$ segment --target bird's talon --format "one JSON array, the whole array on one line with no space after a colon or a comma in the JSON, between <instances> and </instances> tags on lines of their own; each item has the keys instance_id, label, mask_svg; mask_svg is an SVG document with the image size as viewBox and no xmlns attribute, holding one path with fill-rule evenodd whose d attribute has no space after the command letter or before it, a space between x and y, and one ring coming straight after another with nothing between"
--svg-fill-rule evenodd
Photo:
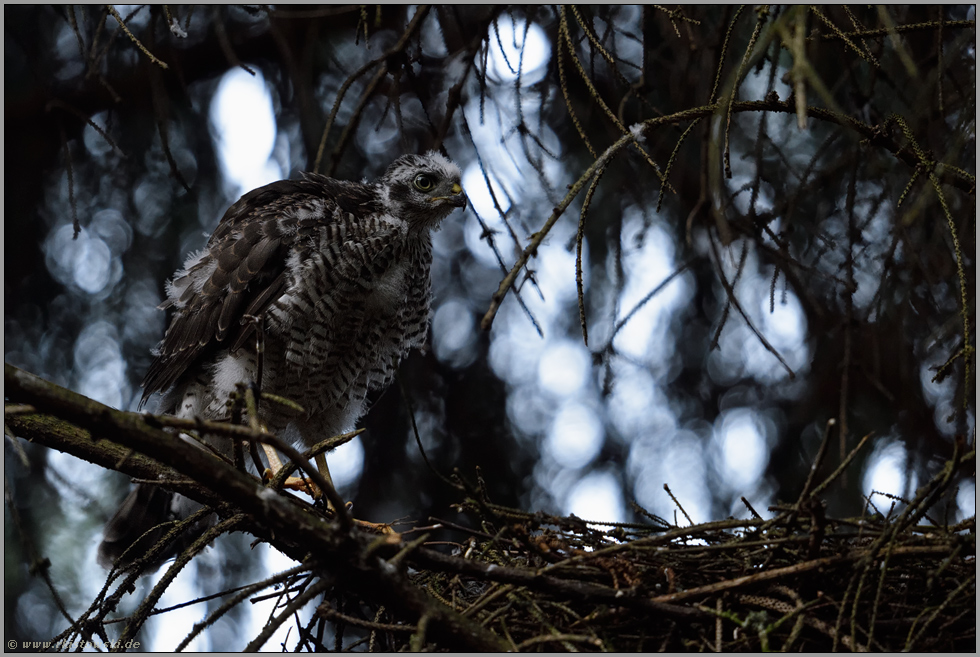
<instances>
[{"instance_id":1,"label":"bird's talon","mask_svg":"<svg viewBox=\"0 0 980 657\"><path fill-rule=\"evenodd\" d=\"M294 490L309 494L316 500L322 497L322 493L314 483L302 477L288 477L283 484L283 489Z\"/></svg>"}]
</instances>

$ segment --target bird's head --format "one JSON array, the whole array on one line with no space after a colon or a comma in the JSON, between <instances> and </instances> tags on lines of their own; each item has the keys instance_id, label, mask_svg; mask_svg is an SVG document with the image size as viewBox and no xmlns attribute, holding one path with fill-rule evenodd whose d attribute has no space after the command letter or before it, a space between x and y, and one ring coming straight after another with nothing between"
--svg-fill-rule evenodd
<instances>
[{"instance_id":1,"label":"bird's head","mask_svg":"<svg viewBox=\"0 0 980 657\"><path fill-rule=\"evenodd\" d=\"M433 228L456 208L464 208L467 200L461 186L461 172L457 165L436 151L430 151L423 155L405 155L394 161L378 181L386 209L389 213L406 221L415 228Z\"/></svg>"}]
</instances>

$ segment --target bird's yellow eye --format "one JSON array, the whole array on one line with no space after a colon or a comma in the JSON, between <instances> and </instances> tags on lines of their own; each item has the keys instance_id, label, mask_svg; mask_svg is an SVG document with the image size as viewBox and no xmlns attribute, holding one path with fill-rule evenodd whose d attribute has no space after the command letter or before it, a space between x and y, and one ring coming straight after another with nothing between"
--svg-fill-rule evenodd
<instances>
[{"instance_id":1,"label":"bird's yellow eye","mask_svg":"<svg viewBox=\"0 0 980 657\"><path fill-rule=\"evenodd\" d=\"M414 184L417 189L424 192L430 191L434 186L434 181L432 177L426 174L420 174L414 179Z\"/></svg>"}]
</instances>

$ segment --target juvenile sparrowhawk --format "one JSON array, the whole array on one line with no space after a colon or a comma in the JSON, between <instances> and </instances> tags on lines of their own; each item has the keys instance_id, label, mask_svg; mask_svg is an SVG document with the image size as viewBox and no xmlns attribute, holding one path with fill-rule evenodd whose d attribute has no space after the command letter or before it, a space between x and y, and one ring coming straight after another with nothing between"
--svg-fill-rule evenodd
<instances>
[{"instance_id":1,"label":"juvenile sparrowhawk","mask_svg":"<svg viewBox=\"0 0 980 657\"><path fill-rule=\"evenodd\" d=\"M466 206L457 165L433 150L425 154L400 156L373 184L344 181L308 173L300 180L278 181L247 193L227 210L204 249L189 256L184 266L167 285L167 298L161 307L174 309L169 326L143 382L143 404L153 393L162 393L157 411L187 418L228 419L227 400L239 382L254 383L258 374L256 327L262 325L261 390L296 401L305 411L298 415L277 404L263 403L259 412L262 423L281 437L308 445L352 429L365 412L367 392L388 386L402 357L426 340L430 308L431 231L455 209ZM170 492L140 483L106 527L98 559L108 566L140 536L175 510ZM127 562L140 555L137 548L127 555ZM148 546L157 535L143 539Z\"/></svg>"}]
</instances>

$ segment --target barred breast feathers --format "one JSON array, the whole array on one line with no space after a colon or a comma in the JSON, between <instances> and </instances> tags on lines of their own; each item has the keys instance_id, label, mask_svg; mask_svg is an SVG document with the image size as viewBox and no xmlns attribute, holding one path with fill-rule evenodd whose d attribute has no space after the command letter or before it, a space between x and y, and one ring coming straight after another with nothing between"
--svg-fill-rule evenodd
<instances>
[{"instance_id":1,"label":"barred breast feathers","mask_svg":"<svg viewBox=\"0 0 980 657\"><path fill-rule=\"evenodd\" d=\"M409 155L397 159L376 182L367 184L333 179L308 172L301 179L279 181L246 193L226 211L204 249L190 255L166 287L167 299L161 306L173 309L170 324L143 381L143 404L151 394L168 390L189 373L198 378L202 368L214 368L221 350L234 354L253 340L255 326L245 316L269 316L269 330L293 332L303 326L325 334L334 349L348 337L332 333L352 330L359 336L361 322L379 321L387 327L385 335L370 337L382 354L400 355L423 342L428 321L431 250L430 231L454 209L465 205L458 167L439 153L430 152L423 156ZM432 185L418 186L419 176L432 176ZM301 354L290 350L293 360Z\"/></svg>"},{"instance_id":2,"label":"barred breast feathers","mask_svg":"<svg viewBox=\"0 0 980 657\"><path fill-rule=\"evenodd\" d=\"M161 307L174 307L174 315L144 379L142 405L152 393L169 389L198 359L211 355L220 344L236 349L249 340L254 328L251 324L241 325L243 315L258 315L287 290L287 257L305 242L309 243L317 227L333 222L338 215L368 216L381 208L375 186L334 180L314 174L306 174L304 179L275 182L247 193L228 209L203 250L191 254L166 288L168 297Z\"/></svg>"}]
</instances>

